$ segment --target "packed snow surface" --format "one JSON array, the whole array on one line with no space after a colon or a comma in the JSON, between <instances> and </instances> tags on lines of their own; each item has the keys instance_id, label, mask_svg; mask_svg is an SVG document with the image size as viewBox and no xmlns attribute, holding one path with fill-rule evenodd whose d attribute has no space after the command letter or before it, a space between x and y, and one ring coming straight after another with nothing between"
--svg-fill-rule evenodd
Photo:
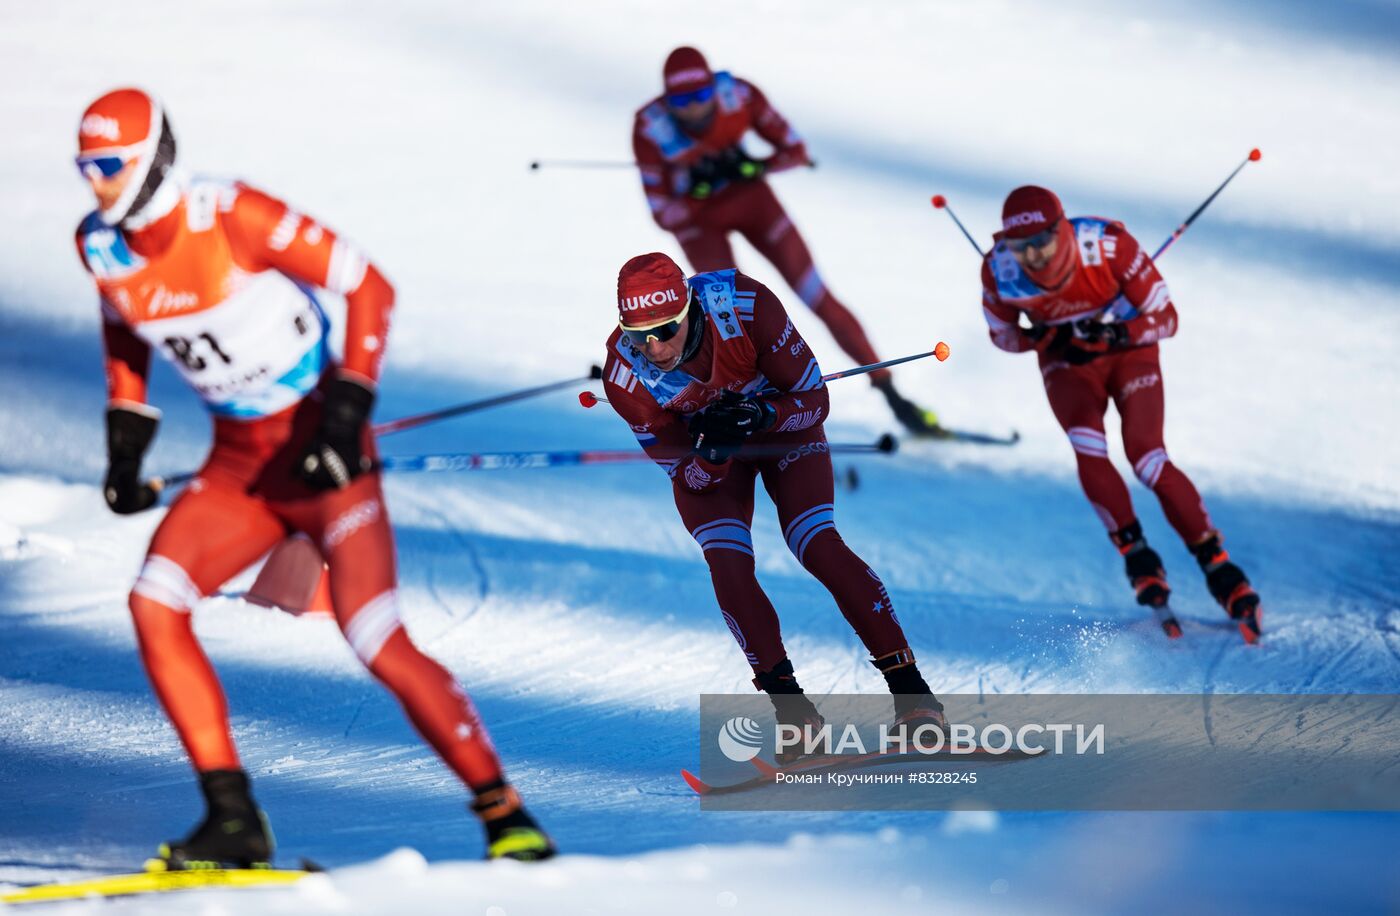
<instances>
[{"instance_id":1,"label":"packed snow surface","mask_svg":"<svg viewBox=\"0 0 1400 916\"><path fill-rule=\"evenodd\" d=\"M527 170L534 158L630 158L631 112L656 91L665 52L685 42L758 84L804 135L820 167L772 179L830 285L858 314L884 356L950 343L952 359L900 368L899 382L952 426L1023 435L1014 449L912 443L893 458L861 460L859 490L837 494L842 535L883 577L935 692L1394 692L1400 676L1399 308L1400 8L1389 2L1176 3L1132 10L1111 3L567 3L79 2L0 9L1 124L0 411L0 883L23 884L129 869L199 817L189 765L146 686L124 600L162 511L118 519L101 502L103 387L95 296L75 257L70 233L91 202L70 161L78 113L114 84L140 84L163 96L189 169L248 179L358 240L400 292L377 416L387 418L577 374L603 358L618 265L643 250L679 251L649 220L634 171ZM288 890L200 892L205 911L394 912L860 912L876 905L919 911L1377 911L1400 906L1394 814L705 814L677 774L697 760L697 694L747 691L749 672L717 612L701 554L678 522L662 472L640 464L560 470L392 476L388 481L409 631L471 689L513 779L566 854L545 868L487 864L462 791L324 618L294 618L221 595L197 608L196 629L226 684L241 752L289 862L307 855L332 870ZM1266 599L1265 643L1249 649L1222 617L1148 492L1131 483L1146 531L1168 564L1186 637L1170 645L1132 602L1116 556L1078 489L1072 453L1046 406L1032 357L1004 355L985 339L975 255L928 197L941 192L985 245L1009 188L1031 181L1057 189L1071 212L1117 217L1152 248L1256 145L1264 151L1162 261L1183 325L1162 348L1171 457L1196 480L1218 525ZM871 692L883 685L827 594L795 564L764 500L754 530L760 577L780 610L790 651L810 692ZM604 407L585 412L567 392L386 439L386 453L634 446L629 430ZM156 368L152 397L166 412L149 471L195 467L209 440L202 409L165 367ZM863 442L892 427L881 398L855 379L834 384L831 438ZM740 242L739 263L782 296L828 372L849 363L771 268ZM119 903L110 910L189 912L190 899Z\"/></svg>"}]
</instances>

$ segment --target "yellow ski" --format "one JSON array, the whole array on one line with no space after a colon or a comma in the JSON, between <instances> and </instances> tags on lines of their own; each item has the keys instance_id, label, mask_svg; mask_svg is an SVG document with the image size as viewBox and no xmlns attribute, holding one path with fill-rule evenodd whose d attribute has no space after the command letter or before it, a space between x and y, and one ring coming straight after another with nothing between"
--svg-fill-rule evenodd
<instances>
[{"instance_id":1,"label":"yellow ski","mask_svg":"<svg viewBox=\"0 0 1400 916\"><path fill-rule=\"evenodd\" d=\"M193 870L160 871L110 876L36 886L0 893L0 903L15 904L84 898L89 896L108 897L175 891L204 887L249 887L286 885L300 880L312 872L303 870L257 869L199 869Z\"/></svg>"}]
</instances>

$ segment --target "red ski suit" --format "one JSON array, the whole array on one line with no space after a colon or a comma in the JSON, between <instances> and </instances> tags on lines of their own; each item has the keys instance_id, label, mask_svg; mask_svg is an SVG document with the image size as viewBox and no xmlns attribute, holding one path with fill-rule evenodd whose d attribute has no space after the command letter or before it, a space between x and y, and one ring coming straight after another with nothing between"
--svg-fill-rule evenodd
<instances>
[{"instance_id":1,"label":"red ski suit","mask_svg":"<svg viewBox=\"0 0 1400 916\"><path fill-rule=\"evenodd\" d=\"M754 130L777 151L766 163L767 174L810 163L803 141L754 84L723 71L715 74L715 115L701 135L690 135L667 110L663 95L641 107L634 118L633 149L651 214L661 228L673 233L695 272L723 270L737 265L728 236L736 231L776 267L792 290L825 323L839 346L861 365L880 361L856 317L829 291L816 268L808 246L763 178L715 183L713 192L698 200L692 169L739 145L747 131Z\"/></svg>"},{"instance_id":2,"label":"red ski suit","mask_svg":"<svg viewBox=\"0 0 1400 916\"><path fill-rule=\"evenodd\" d=\"M328 566L332 604L340 627L361 661L398 697L416 727L466 783L480 787L501 778L496 755L469 699L447 671L417 649L400 623L393 539L377 473L363 474L342 490L314 493L295 476L296 461L319 425L321 386L337 371L372 386L378 376L393 298L393 288L351 243L267 195L239 183L199 181L166 192L179 195L166 215L138 232L114 229L89 216L76 234L79 251L100 292L110 404L153 415L146 403L146 381L152 347L158 347L202 397L214 418L214 446L205 464L159 525L129 599L142 657L157 694L199 772L239 767L221 686L191 630L191 608L294 531L304 533L318 546ZM341 366L332 364L325 338L327 325L310 286L347 296L345 356ZM364 446L372 456L372 438L366 430Z\"/></svg>"},{"instance_id":3,"label":"red ski suit","mask_svg":"<svg viewBox=\"0 0 1400 916\"><path fill-rule=\"evenodd\" d=\"M703 550L724 620L756 673L766 672L786 657L776 611L756 580L751 530L755 481L760 477L776 507L787 545L799 562L831 592L844 616L876 659L909 647L878 574L847 547L835 528L833 473L823 426L830 400L816 360L775 295L760 283L734 270L692 276L687 282L696 295L691 308L705 308L704 339L695 355L675 370L662 374L616 329L608 341L603 385L614 410L629 423L642 446L671 476L675 502L684 524ZM751 393L770 388L764 397L776 412L771 428L750 438L750 447L766 451L762 457L737 457L716 465L693 454L686 421L726 390Z\"/></svg>"},{"instance_id":4,"label":"red ski suit","mask_svg":"<svg viewBox=\"0 0 1400 916\"><path fill-rule=\"evenodd\" d=\"M1099 517L1111 533L1134 521L1135 515L1126 485L1109 460L1103 419L1111 397L1120 414L1125 451L1139 479L1156 494L1170 523L1188 545L1199 543L1213 528L1194 484L1169 460L1163 439L1164 393L1157 342L1176 334L1177 313L1165 283L1148 255L1120 223L1096 218L1072 219L1076 245L1073 273L1060 289L1049 292L1036 285L1017 263L1000 235L982 265L983 309L993 344L1011 353L1035 349L1036 343L1017 322L1023 312L1033 325L1054 326L1085 320L1124 323L1127 347L1098 356L1084 365L1073 365L1051 352L1038 355L1049 403L1075 451L1081 485Z\"/></svg>"}]
</instances>

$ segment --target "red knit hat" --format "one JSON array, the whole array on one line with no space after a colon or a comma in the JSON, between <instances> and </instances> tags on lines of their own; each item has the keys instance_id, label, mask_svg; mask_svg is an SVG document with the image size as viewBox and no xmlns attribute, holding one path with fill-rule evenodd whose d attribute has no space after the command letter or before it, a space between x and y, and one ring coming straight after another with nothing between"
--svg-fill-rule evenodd
<instances>
[{"instance_id":1,"label":"red knit hat","mask_svg":"<svg viewBox=\"0 0 1400 916\"><path fill-rule=\"evenodd\" d=\"M687 46L682 46L673 50L666 59L663 69L664 89L667 94L688 92L712 84L713 74L705 58L697 49Z\"/></svg>"},{"instance_id":2,"label":"red knit hat","mask_svg":"<svg viewBox=\"0 0 1400 916\"><path fill-rule=\"evenodd\" d=\"M624 264L618 275L618 306L621 326L633 330L644 330L673 320L686 310L689 293L684 273L672 259L663 253L654 252L634 257Z\"/></svg>"},{"instance_id":3,"label":"red knit hat","mask_svg":"<svg viewBox=\"0 0 1400 916\"><path fill-rule=\"evenodd\" d=\"M1028 237L1044 230L1063 217L1064 213L1060 200L1053 192L1042 187L1028 185L1014 189L1006 199L1003 209L1003 233L1009 237Z\"/></svg>"}]
</instances>

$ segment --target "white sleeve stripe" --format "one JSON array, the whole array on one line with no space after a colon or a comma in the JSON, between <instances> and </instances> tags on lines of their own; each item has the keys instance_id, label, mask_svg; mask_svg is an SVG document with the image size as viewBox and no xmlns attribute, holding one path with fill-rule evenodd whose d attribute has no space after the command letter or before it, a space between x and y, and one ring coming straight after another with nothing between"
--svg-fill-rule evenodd
<instances>
[{"instance_id":1,"label":"white sleeve stripe","mask_svg":"<svg viewBox=\"0 0 1400 916\"><path fill-rule=\"evenodd\" d=\"M1170 300L1170 294L1163 280L1157 280L1152 287L1143 301L1142 312L1147 313L1159 311L1167 306Z\"/></svg>"},{"instance_id":2,"label":"white sleeve stripe","mask_svg":"<svg viewBox=\"0 0 1400 916\"><path fill-rule=\"evenodd\" d=\"M357 289L363 280L368 268L368 261L358 249L342 240L337 240L332 247L327 273L326 288L338 294L347 295Z\"/></svg>"},{"instance_id":3,"label":"white sleeve stripe","mask_svg":"<svg viewBox=\"0 0 1400 916\"><path fill-rule=\"evenodd\" d=\"M990 309L984 306L984 316L988 324L993 331L1001 332L1014 327L1014 324L1003 319L998 316Z\"/></svg>"},{"instance_id":4,"label":"white sleeve stripe","mask_svg":"<svg viewBox=\"0 0 1400 916\"><path fill-rule=\"evenodd\" d=\"M301 220L300 214L288 209L275 228L268 240L268 247L275 251L285 251L294 239Z\"/></svg>"}]
</instances>

